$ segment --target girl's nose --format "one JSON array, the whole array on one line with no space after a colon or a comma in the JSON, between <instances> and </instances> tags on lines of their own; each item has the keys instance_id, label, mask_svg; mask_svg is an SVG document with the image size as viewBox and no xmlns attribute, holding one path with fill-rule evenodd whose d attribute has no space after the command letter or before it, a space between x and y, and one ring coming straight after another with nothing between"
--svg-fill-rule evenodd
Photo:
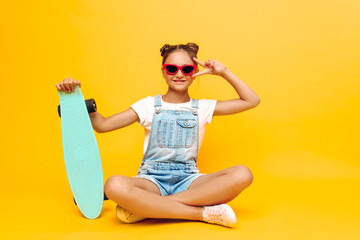
<instances>
[{"instance_id":1,"label":"girl's nose","mask_svg":"<svg viewBox=\"0 0 360 240\"><path fill-rule=\"evenodd\" d=\"M175 76L179 78L182 78L183 76L183 74L181 70L179 69Z\"/></svg>"}]
</instances>

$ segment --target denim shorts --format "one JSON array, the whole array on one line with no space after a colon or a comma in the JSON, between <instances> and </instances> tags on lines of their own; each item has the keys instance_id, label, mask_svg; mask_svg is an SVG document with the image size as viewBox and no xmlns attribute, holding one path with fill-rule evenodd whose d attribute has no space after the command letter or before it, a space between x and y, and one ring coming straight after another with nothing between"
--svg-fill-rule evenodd
<instances>
[{"instance_id":1,"label":"denim shorts","mask_svg":"<svg viewBox=\"0 0 360 240\"><path fill-rule=\"evenodd\" d=\"M204 174L199 173L199 170L194 162L186 163L164 162L159 162L148 161L140 168L136 178L143 178L149 180L155 184L156 184L160 191L162 196L170 195L181 192L187 190L191 183L196 179Z\"/></svg>"}]
</instances>

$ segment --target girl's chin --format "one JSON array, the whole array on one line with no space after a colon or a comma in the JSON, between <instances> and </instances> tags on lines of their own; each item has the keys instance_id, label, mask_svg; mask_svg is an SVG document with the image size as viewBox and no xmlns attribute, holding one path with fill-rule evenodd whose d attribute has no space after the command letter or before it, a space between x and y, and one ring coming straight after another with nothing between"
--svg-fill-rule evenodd
<instances>
[{"instance_id":1,"label":"girl's chin","mask_svg":"<svg viewBox=\"0 0 360 240\"><path fill-rule=\"evenodd\" d=\"M173 86L175 85L171 85L167 87L169 87L169 89L175 90L173 91L178 91L183 92L188 90L188 86L184 87L186 86L177 85Z\"/></svg>"}]
</instances>

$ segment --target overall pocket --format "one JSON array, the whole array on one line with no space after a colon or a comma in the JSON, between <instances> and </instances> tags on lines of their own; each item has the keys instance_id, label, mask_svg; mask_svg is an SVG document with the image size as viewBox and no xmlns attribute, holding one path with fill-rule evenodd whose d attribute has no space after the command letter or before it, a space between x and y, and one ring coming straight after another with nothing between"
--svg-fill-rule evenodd
<instances>
[{"instance_id":1,"label":"overall pocket","mask_svg":"<svg viewBox=\"0 0 360 240\"><path fill-rule=\"evenodd\" d=\"M159 147L168 148L190 148L195 139L196 135L196 127L197 121L195 117L191 116L180 116L173 120L158 120L157 138L157 142Z\"/></svg>"}]
</instances>

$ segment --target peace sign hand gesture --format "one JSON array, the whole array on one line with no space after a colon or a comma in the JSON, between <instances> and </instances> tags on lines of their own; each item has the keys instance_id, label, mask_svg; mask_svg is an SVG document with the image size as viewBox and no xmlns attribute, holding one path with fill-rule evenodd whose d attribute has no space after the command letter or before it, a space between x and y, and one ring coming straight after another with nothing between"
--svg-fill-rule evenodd
<instances>
[{"instance_id":1,"label":"peace sign hand gesture","mask_svg":"<svg viewBox=\"0 0 360 240\"><path fill-rule=\"evenodd\" d=\"M193 73L192 78L196 78L194 77L199 76L206 74L212 74L222 76L226 69L227 69L225 65L218 61L210 59L204 63L196 58L194 56L193 60L202 66L202 67L206 69L202 71L194 74Z\"/></svg>"}]
</instances>

